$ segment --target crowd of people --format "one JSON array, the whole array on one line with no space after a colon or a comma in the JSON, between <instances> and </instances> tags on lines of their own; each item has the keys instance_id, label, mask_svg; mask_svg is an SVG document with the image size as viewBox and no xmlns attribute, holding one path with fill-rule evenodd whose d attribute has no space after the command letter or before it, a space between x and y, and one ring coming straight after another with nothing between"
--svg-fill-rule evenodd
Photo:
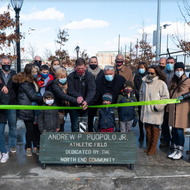
<instances>
[{"instance_id":1,"label":"crowd of people","mask_svg":"<svg viewBox=\"0 0 190 190\"><path fill-rule=\"evenodd\" d=\"M9 127L8 144L11 153L16 153L17 131L17 119L23 120L26 128L26 156L32 156L32 154L39 154L39 150L40 134L47 132L64 132L64 125L68 112L70 115L72 132L79 132L78 117L86 117L88 121L88 132L128 132L139 123L139 141L144 141L145 137L144 132L144 128L146 131L147 149L144 151L149 155L155 155L161 128L161 142L160 147L164 147L169 146L175 150L167 157L176 160L182 158L183 154L184 140L184 128L189 128L190 98L190 79L186 76L183 62L175 62L174 57L161 58L159 64L149 66L144 62L139 62L134 79L131 71L124 63L124 58L122 54L117 54L115 61L115 66L105 66L103 71L99 66L97 57L94 56L90 58L88 68L84 59L78 58L75 63L75 68L66 68L61 64L59 59L53 59L50 67L42 64L41 56L35 56L33 62L25 66L24 71L17 73L11 69L11 62L9 58L5 56L1 59L0 82L0 104L3 105L62 106L66 107L71 106L77 106L82 108L80 109L62 110L64 109L54 110L49 109L47 110L0 110L0 155L1 163L6 163L9 158L9 152L5 144L5 126L7 122ZM169 98L181 100L180 104L133 106L119 107L88 108L89 105L106 105L110 104L143 101L171 99ZM169 126L173 126L171 133Z\"/></svg>"}]
</instances>

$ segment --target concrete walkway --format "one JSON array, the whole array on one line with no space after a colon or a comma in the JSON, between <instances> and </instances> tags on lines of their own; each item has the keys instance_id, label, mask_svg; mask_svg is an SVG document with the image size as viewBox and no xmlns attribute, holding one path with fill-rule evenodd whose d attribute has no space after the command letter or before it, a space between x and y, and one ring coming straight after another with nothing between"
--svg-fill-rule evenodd
<instances>
[{"instance_id":1,"label":"concrete walkway","mask_svg":"<svg viewBox=\"0 0 190 190\"><path fill-rule=\"evenodd\" d=\"M190 169L189 156L184 153L188 149L189 141L188 137L186 140L183 159L176 161L171 160L166 158L167 154L172 151L168 148L158 149L156 155L152 156L148 156L143 152L146 147L146 143L139 144L138 139L138 127L132 129L137 138L137 161L134 170L130 171L126 165L95 165L92 167L77 168L72 165L47 165L46 170L42 170L37 154L30 157L26 157L24 148L25 140L25 129L21 126L18 133L17 153L15 154L10 153L9 161L5 164L0 164L0 190L32 190L36 189L43 190L57 190L61 189L68 190L76 189L89 190L142 190L179 190L186 190L190 189ZM70 131L70 122L66 121L66 131ZM21 120L19 125L22 125Z\"/></svg>"}]
</instances>

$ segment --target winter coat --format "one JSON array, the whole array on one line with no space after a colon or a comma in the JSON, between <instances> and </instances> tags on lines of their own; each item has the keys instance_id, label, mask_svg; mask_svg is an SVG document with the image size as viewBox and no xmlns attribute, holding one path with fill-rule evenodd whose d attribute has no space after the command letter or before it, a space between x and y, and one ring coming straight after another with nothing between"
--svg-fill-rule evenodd
<instances>
[{"instance_id":1,"label":"winter coat","mask_svg":"<svg viewBox=\"0 0 190 190\"><path fill-rule=\"evenodd\" d=\"M170 104L168 105L169 111L169 126L171 126L177 128L186 128L190 127L190 99L189 101L188 97L184 96L184 100L177 104ZM187 80L183 82L180 86L180 92L178 91L179 87L173 94L173 90L170 90L170 98L173 99L177 98L177 97L190 92L190 79L188 78ZM182 81L186 78L187 78L186 74L184 74L181 81ZM171 82L170 85L171 87Z\"/></svg>"},{"instance_id":2,"label":"winter coat","mask_svg":"<svg viewBox=\"0 0 190 190\"><path fill-rule=\"evenodd\" d=\"M125 107L118 107L119 121L130 121L134 119L137 119L138 117L138 107L132 106L127 106ZM126 94L122 93L123 94L120 94L118 98L117 103L122 103L135 102L137 101L134 95L133 94L128 98Z\"/></svg>"},{"instance_id":3,"label":"winter coat","mask_svg":"<svg viewBox=\"0 0 190 190\"><path fill-rule=\"evenodd\" d=\"M110 93L112 96L112 103L116 103L117 100L120 93L124 86L125 81L126 81L124 77L119 75L115 74L113 81L109 82L105 79L105 75L103 75L100 79L96 81L96 94L93 100L93 104L102 104L102 96L106 93Z\"/></svg>"},{"instance_id":4,"label":"winter coat","mask_svg":"<svg viewBox=\"0 0 190 190\"><path fill-rule=\"evenodd\" d=\"M142 78L148 73L146 72L143 74L137 73L134 78L134 86L135 94L138 101L139 99L139 93L143 80L142 82Z\"/></svg>"},{"instance_id":5,"label":"winter coat","mask_svg":"<svg viewBox=\"0 0 190 190\"><path fill-rule=\"evenodd\" d=\"M161 80L156 76L152 81L148 80L148 77L146 76L142 78L143 82L139 93L139 101L143 101L160 100L169 99L169 94L167 86L165 82ZM164 109L166 105L165 104L162 104L158 105L150 105L142 106L141 109L141 114L140 118L143 124L144 123L152 124L156 125L160 125L163 123L163 119Z\"/></svg>"},{"instance_id":6,"label":"winter coat","mask_svg":"<svg viewBox=\"0 0 190 190\"><path fill-rule=\"evenodd\" d=\"M117 112L115 109L116 108L110 107L105 107L107 108L102 108L97 110L96 116L98 117L98 124L96 119L95 125L98 125L99 130L100 128L105 129L117 127L118 129L118 122L116 125L116 120L114 119L118 117Z\"/></svg>"},{"instance_id":7,"label":"winter coat","mask_svg":"<svg viewBox=\"0 0 190 190\"><path fill-rule=\"evenodd\" d=\"M0 93L0 105L8 105L10 98L9 92L8 94L4 94L1 90ZM0 123L7 123L7 110L0 109Z\"/></svg>"},{"instance_id":8,"label":"winter coat","mask_svg":"<svg viewBox=\"0 0 190 190\"><path fill-rule=\"evenodd\" d=\"M125 65L124 64L120 70L119 70L115 67L114 66L115 72L115 73L121 75L122 76L127 80L133 81L131 82L134 83L132 74L132 70Z\"/></svg>"},{"instance_id":9,"label":"winter coat","mask_svg":"<svg viewBox=\"0 0 190 190\"><path fill-rule=\"evenodd\" d=\"M25 77L23 72L21 72L16 75L16 76L13 77L13 82L17 83L19 84L18 89L18 105L32 105L32 102L37 102L38 104L42 104L42 97L37 95L36 93L35 86L32 79L27 77ZM34 114L33 110L18 110L18 118L22 120L31 121L35 120L34 119Z\"/></svg>"},{"instance_id":10,"label":"winter coat","mask_svg":"<svg viewBox=\"0 0 190 190\"><path fill-rule=\"evenodd\" d=\"M0 70L1 87L1 89L4 85L5 86L8 88L10 97L9 105L16 105L17 103L17 90L18 86L12 81L12 77L16 75L16 72L14 70L10 70L10 72L8 74L8 79L9 77L7 84L6 83L3 76L4 76L4 74L2 70Z\"/></svg>"},{"instance_id":11,"label":"winter coat","mask_svg":"<svg viewBox=\"0 0 190 190\"><path fill-rule=\"evenodd\" d=\"M171 80L174 75L174 70L172 71L168 71L166 68L163 72L165 75L166 76L168 89L169 89L170 80Z\"/></svg>"},{"instance_id":12,"label":"winter coat","mask_svg":"<svg viewBox=\"0 0 190 190\"><path fill-rule=\"evenodd\" d=\"M74 104L77 104L77 99L67 94L65 94L59 85L57 80L55 78L50 85L49 84L48 91L52 92L55 97L55 104L58 106L63 106L63 101L67 101Z\"/></svg>"},{"instance_id":13,"label":"winter coat","mask_svg":"<svg viewBox=\"0 0 190 190\"><path fill-rule=\"evenodd\" d=\"M57 131L55 130L60 128L60 121L59 114L58 110L39 110L38 123L39 129L42 134L44 131L49 132L55 132ZM53 97L55 101L55 98L53 94L51 92L47 91L44 94L43 98L47 95L49 94L53 96ZM44 103L43 106L48 106L48 105ZM52 106L56 106L56 104L52 104Z\"/></svg>"},{"instance_id":14,"label":"winter coat","mask_svg":"<svg viewBox=\"0 0 190 190\"><path fill-rule=\"evenodd\" d=\"M76 72L76 70L69 75L67 79L68 83L68 94L76 98L77 98L81 96L83 97L83 99L87 102L88 106L94 97L96 92L96 87L95 80L92 74L87 71L85 71L85 75L81 77L78 76Z\"/></svg>"}]
</instances>

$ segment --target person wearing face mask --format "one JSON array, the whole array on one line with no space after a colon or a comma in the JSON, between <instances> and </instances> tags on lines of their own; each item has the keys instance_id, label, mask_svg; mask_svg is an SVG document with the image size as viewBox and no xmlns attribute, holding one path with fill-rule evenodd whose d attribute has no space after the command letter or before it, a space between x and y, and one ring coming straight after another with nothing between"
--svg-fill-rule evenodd
<instances>
[{"instance_id":1,"label":"person wearing face mask","mask_svg":"<svg viewBox=\"0 0 190 190\"><path fill-rule=\"evenodd\" d=\"M161 142L159 146L161 147L159 148L166 147L170 146L171 149L173 149L173 138L171 138L170 129L168 123L168 121L169 115L168 110L166 105L164 115L164 120L162 126L161 124L162 133L161 137L162 139L160 140ZM166 69L162 71L166 75L167 85L167 86L169 90L169 85L170 81L174 75L174 69L175 59L172 57L168 57L166 61L167 62L166 65ZM160 61L160 63L163 63L164 59L163 61L164 58L161 58ZM170 140L171 142L171 146L170 144Z\"/></svg>"},{"instance_id":2,"label":"person wearing face mask","mask_svg":"<svg viewBox=\"0 0 190 190\"><path fill-rule=\"evenodd\" d=\"M54 79L54 78L49 72L49 67L46 65L42 65L40 68L40 75L38 77L38 84L40 88L40 93L42 97L43 95L48 88L48 87L52 82Z\"/></svg>"},{"instance_id":3,"label":"person wearing face mask","mask_svg":"<svg viewBox=\"0 0 190 190\"><path fill-rule=\"evenodd\" d=\"M124 58L122 54L118 54L116 57L115 62L116 62L116 66L114 67L115 71L115 73L120 75L122 76L127 80L128 80L132 81L133 84L133 79L131 68L130 70L126 65L123 64L124 60Z\"/></svg>"},{"instance_id":4,"label":"person wearing face mask","mask_svg":"<svg viewBox=\"0 0 190 190\"><path fill-rule=\"evenodd\" d=\"M166 58L164 57L162 58L160 58L159 65L160 68L163 72L166 68Z\"/></svg>"},{"instance_id":5,"label":"person wearing face mask","mask_svg":"<svg viewBox=\"0 0 190 190\"><path fill-rule=\"evenodd\" d=\"M183 153L184 141L185 140L184 135L184 130L185 128L189 128L190 119L189 115L190 111L190 100L189 102L190 96L190 80L186 75L184 71L184 64L181 62L177 62L174 66L174 75L170 82L169 93L170 91L170 98L173 99L177 98L177 99L182 101L178 104L172 104L168 105L169 111L169 123L168 121L169 126L172 126L174 147L174 151L173 153L168 155L168 159L169 158L176 160L177 160L183 157Z\"/></svg>"},{"instance_id":6,"label":"person wearing face mask","mask_svg":"<svg viewBox=\"0 0 190 190\"><path fill-rule=\"evenodd\" d=\"M38 66L39 70L42 64L42 58L40 56L36 55L33 60L32 63L36 66Z\"/></svg>"},{"instance_id":7,"label":"person wearing face mask","mask_svg":"<svg viewBox=\"0 0 190 190\"><path fill-rule=\"evenodd\" d=\"M134 80L134 85L135 95L137 99L138 102L139 100L139 93L142 83L142 79L147 73L148 66L146 62L139 62L138 65L138 73L135 75ZM141 111L141 106L138 107L139 121L139 129L140 135L138 140L140 141L138 142L142 142L144 139L144 135L143 124L140 119Z\"/></svg>"},{"instance_id":8,"label":"person wearing face mask","mask_svg":"<svg viewBox=\"0 0 190 190\"><path fill-rule=\"evenodd\" d=\"M16 75L16 73L15 71L11 69L11 61L8 57L4 56L1 60L1 67L2 69L0 71L0 84L1 88L0 90L4 93L9 95L10 97L9 101L9 105L16 105L17 103L17 85L13 82L12 77ZM17 128L16 124L17 124L16 110L7 110L7 117L9 128L8 143L11 153L16 153L17 149L16 150L17 134Z\"/></svg>"},{"instance_id":9,"label":"person wearing face mask","mask_svg":"<svg viewBox=\"0 0 190 190\"><path fill-rule=\"evenodd\" d=\"M113 66L108 65L104 67L104 74L101 78L96 81L96 94L93 100L92 104L99 105L100 105L102 100L102 96L106 93L108 93L112 94L112 102L113 104L116 103L119 95L120 94L126 80L123 76L116 74Z\"/></svg>"},{"instance_id":10,"label":"person wearing face mask","mask_svg":"<svg viewBox=\"0 0 190 190\"><path fill-rule=\"evenodd\" d=\"M58 110L40 110L39 112L39 116L38 121L39 129L41 133L46 132L56 132L60 130L60 123ZM47 91L46 91L43 96L43 100L44 102L43 106L57 106L54 102L55 98L53 94L51 92Z\"/></svg>"},{"instance_id":11,"label":"person wearing face mask","mask_svg":"<svg viewBox=\"0 0 190 190\"><path fill-rule=\"evenodd\" d=\"M75 63L75 71L70 74L67 79L68 79L68 94L74 97L75 98L77 98L77 103L83 107L83 109L81 110L70 110L72 132L77 132L79 131L78 122L78 117L87 117L88 115L88 108L87 110L88 105L90 105L93 99L96 92L96 87L95 80L92 74L86 70L85 60L82 58L78 58ZM76 104L71 103L72 106L76 106Z\"/></svg>"},{"instance_id":12,"label":"person wearing face mask","mask_svg":"<svg viewBox=\"0 0 190 190\"><path fill-rule=\"evenodd\" d=\"M54 58L51 63L51 65L49 71L51 75L55 78L55 74L56 70L62 67L59 59L58 58Z\"/></svg>"},{"instance_id":13,"label":"person wearing face mask","mask_svg":"<svg viewBox=\"0 0 190 190\"><path fill-rule=\"evenodd\" d=\"M162 72L158 66L153 65L148 68L148 70L147 75L141 80L143 80L141 88L139 94L139 101L147 101L158 100L169 99L169 92L166 84L166 80L165 76ZM141 116L140 118L142 123L145 123L146 135L148 142L148 146L146 150L145 151L148 155L152 155L156 153L158 138L159 140L159 130L160 132L159 125L161 125L163 121L164 108L167 105L163 104L161 105L149 105L141 106Z\"/></svg>"},{"instance_id":14,"label":"person wearing face mask","mask_svg":"<svg viewBox=\"0 0 190 190\"><path fill-rule=\"evenodd\" d=\"M102 69L101 70L98 64L98 60L96 56L92 56L89 60L89 65L87 70L94 76L95 80L96 81L104 75L104 73ZM88 113L88 132L93 132L93 123L94 117L97 111L97 109L95 108L89 108Z\"/></svg>"}]
</instances>

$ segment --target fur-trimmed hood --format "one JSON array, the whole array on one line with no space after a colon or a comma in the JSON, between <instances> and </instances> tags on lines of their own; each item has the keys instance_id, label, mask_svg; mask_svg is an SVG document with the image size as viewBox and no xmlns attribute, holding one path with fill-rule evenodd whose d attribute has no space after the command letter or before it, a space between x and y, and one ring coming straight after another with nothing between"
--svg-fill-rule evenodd
<instances>
[{"instance_id":1,"label":"fur-trimmed hood","mask_svg":"<svg viewBox=\"0 0 190 190\"><path fill-rule=\"evenodd\" d=\"M26 76L25 76L24 72L21 72L16 75L14 76L13 77L12 79L14 83L23 83L27 81L28 82L33 83L34 81L30 78Z\"/></svg>"}]
</instances>

